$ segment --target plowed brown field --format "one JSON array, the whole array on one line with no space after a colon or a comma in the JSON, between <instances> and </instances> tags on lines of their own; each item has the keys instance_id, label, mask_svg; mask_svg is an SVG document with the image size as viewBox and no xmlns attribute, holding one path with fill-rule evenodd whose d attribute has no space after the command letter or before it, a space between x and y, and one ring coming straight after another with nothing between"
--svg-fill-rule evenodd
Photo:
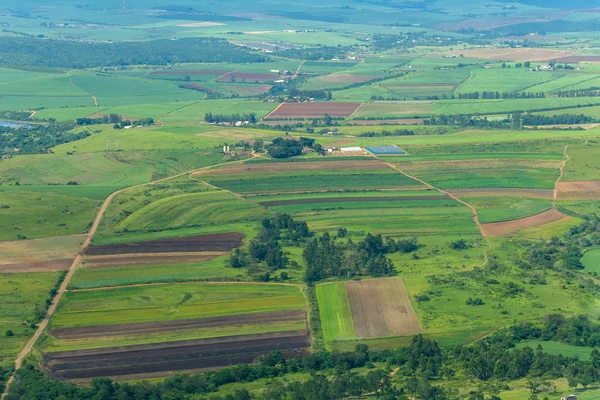
<instances>
[{"instance_id":1,"label":"plowed brown field","mask_svg":"<svg viewBox=\"0 0 600 400\"><path fill-rule=\"evenodd\" d=\"M0 264L0 273L13 273L36 272L46 272L66 270L71 266L73 259L63 259L29 262L5 264Z\"/></svg>"},{"instance_id":2,"label":"plowed brown field","mask_svg":"<svg viewBox=\"0 0 600 400\"><path fill-rule=\"evenodd\" d=\"M240 363L251 362L260 355L276 350L284 352L286 356L292 357L303 349L310 348L310 336L306 330L295 331L192 340L152 344L48 353L43 354L44 361L53 376L64 379L76 379L176 371L224 367Z\"/></svg>"},{"instance_id":3,"label":"plowed brown field","mask_svg":"<svg viewBox=\"0 0 600 400\"><path fill-rule=\"evenodd\" d=\"M421 332L419 321L414 311L404 284L400 278L386 278L361 281L348 281L346 284L355 328L358 335L364 338L384 337L414 334Z\"/></svg>"},{"instance_id":4,"label":"plowed brown field","mask_svg":"<svg viewBox=\"0 0 600 400\"><path fill-rule=\"evenodd\" d=\"M482 224L482 229L485 235L495 237L508 236L521 230L532 227L538 226L557 221L566 217L566 216L555 209L552 209L545 212L530 217L509 221L485 224Z\"/></svg>"},{"instance_id":5,"label":"plowed brown field","mask_svg":"<svg viewBox=\"0 0 600 400\"><path fill-rule=\"evenodd\" d=\"M240 246L245 235L241 233L224 233L194 236L142 242L112 245L89 246L86 253L88 255L128 254L137 253L157 253L180 252L224 251L229 251Z\"/></svg>"}]
</instances>

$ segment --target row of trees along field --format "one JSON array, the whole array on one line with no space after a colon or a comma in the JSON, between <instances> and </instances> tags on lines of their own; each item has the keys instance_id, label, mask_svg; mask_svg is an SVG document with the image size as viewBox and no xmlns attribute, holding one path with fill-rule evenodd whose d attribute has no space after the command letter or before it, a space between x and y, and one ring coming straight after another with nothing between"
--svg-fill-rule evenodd
<instances>
[{"instance_id":1,"label":"row of trees along field","mask_svg":"<svg viewBox=\"0 0 600 400\"><path fill-rule=\"evenodd\" d=\"M257 120L256 113L245 113L223 114L214 114L211 112L206 112L204 118L205 122L210 123L223 123L234 124L237 122L243 122L256 123Z\"/></svg>"},{"instance_id":2,"label":"row of trees along field","mask_svg":"<svg viewBox=\"0 0 600 400\"><path fill-rule=\"evenodd\" d=\"M500 129L522 129L524 125L571 125L589 123L595 121L592 117L581 114L560 114L549 116L527 113L515 113L508 115L505 119L491 120L486 117L475 116L471 115L435 115L424 121L424 125L445 125L467 127L491 128Z\"/></svg>"},{"instance_id":3,"label":"row of trees along field","mask_svg":"<svg viewBox=\"0 0 600 400\"><path fill-rule=\"evenodd\" d=\"M372 393L383 399L399 399L418 398L422 400L443 400L460 397L471 400L499 400L498 391L508 382L524 379L533 399L544 398L540 392L552 391L553 385L550 380L566 378L570 387L586 386L599 382L600 353L597 349L591 350L590 361L582 361L577 358L545 354L543 346L514 348L522 340L539 339L575 343L582 346L591 343L589 337L600 336L600 325L584 317L565 318L561 315L549 315L540 326L525 323L502 329L471 345L459 345L443 348L435 341L416 334L409 346L383 351L372 350L363 344L357 345L354 351L344 352L319 350L311 354L307 353L286 361L277 350L260 357L252 364L193 374L178 374L159 382L118 383L107 379L93 379L91 385L86 387L53 379L29 364L16 373L16 381L6 399L34 398L39 400L97 398L108 400L185 398L189 396L216 393L210 399L241 400L256 398L243 388L231 394L219 397L218 389L225 384L253 382L265 378L278 378L290 373L305 373L311 375L304 380L291 382L279 380L266 387L259 398L269 400L310 400L314 399L335 400ZM465 378L472 382L473 390L467 394L459 394L459 386L463 391ZM397 368L393 380L389 372ZM367 370L358 374L356 368Z\"/></svg>"},{"instance_id":4,"label":"row of trees along field","mask_svg":"<svg viewBox=\"0 0 600 400\"><path fill-rule=\"evenodd\" d=\"M563 90L550 93L542 92L509 92L487 91L479 92L461 93L457 96L453 96L450 98L466 99L526 99L535 98L558 97L595 97L600 96L600 88L592 87L592 88L568 90Z\"/></svg>"}]
</instances>

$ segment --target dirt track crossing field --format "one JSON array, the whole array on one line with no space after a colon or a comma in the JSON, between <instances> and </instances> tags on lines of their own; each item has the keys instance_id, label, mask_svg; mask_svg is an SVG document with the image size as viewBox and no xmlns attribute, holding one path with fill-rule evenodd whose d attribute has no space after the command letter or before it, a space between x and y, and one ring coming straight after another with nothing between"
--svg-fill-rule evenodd
<instances>
[{"instance_id":1,"label":"dirt track crossing field","mask_svg":"<svg viewBox=\"0 0 600 400\"><path fill-rule=\"evenodd\" d=\"M359 336L365 338L373 338L414 334L421 332L420 323L414 311L404 284L400 278L386 278L361 281L347 281L346 285L356 331Z\"/></svg>"},{"instance_id":2,"label":"dirt track crossing field","mask_svg":"<svg viewBox=\"0 0 600 400\"><path fill-rule=\"evenodd\" d=\"M145 334L153 332L160 332L189 329L212 327L235 326L254 324L294 321L306 321L306 314L304 310L286 310L280 311L268 312L200 318L142 323L121 324L81 327L51 329L50 334L59 339L78 339L82 338L116 336L136 334Z\"/></svg>"},{"instance_id":3,"label":"dirt track crossing field","mask_svg":"<svg viewBox=\"0 0 600 400\"><path fill-rule=\"evenodd\" d=\"M275 350L281 351L290 358L310 347L310 336L306 330L295 331L225 337L153 344L49 353L43 355L45 363L54 377L65 379L77 379L97 377L106 377L123 375L225 367L242 362L250 362L260 355Z\"/></svg>"},{"instance_id":4,"label":"dirt track crossing field","mask_svg":"<svg viewBox=\"0 0 600 400\"><path fill-rule=\"evenodd\" d=\"M545 212L529 217L503 222L492 223L486 224L482 224L482 228L486 236L499 237L504 236L508 236L521 230L554 222L566 217L566 216L555 209L552 209Z\"/></svg>"},{"instance_id":5,"label":"dirt track crossing field","mask_svg":"<svg viewBox=\"0 0 600 400\"><path fill-rule=\"evenodd\" d=\"M305 171L326 170L330 171L337 170L359 169L363 170L388 168L386 164L379 160L366 159L357 161L337 161L291 162L275 163L251 164L231 166L227 166L222 168L204 171L195 174L192 176L207 175L224 175L245 174L268 173L273 173L289 171Z\"/></svg>"},{"instance_id":6,"label":"dirt track crossing field","mask_svg":"<svg viewBox=\"0 0 600 400\"><path fill-rule=\"evenodd\" d=\"M327 114L333 117L348 117L353 114L356 109L362 104L360 103L346 102L310 102L308 103L282 103L280 107L267 117L271 119L298 118L320 118Z\"/></svg>"},{"instance_id":7,"label":"dirt track crossing field","mask_svg":"<svg viewBox=\"0 0 600 400\"><path fill-rule=\"evenodd\" d=\"M241 233L232 232L234 233L226 233L203 235L151 241L113 245L89 246L86 252L87 255L129 254L136 253L158 253L181 252L220 251L229 251L240 246L245 235Z\"/></svg>"}]
</instances>

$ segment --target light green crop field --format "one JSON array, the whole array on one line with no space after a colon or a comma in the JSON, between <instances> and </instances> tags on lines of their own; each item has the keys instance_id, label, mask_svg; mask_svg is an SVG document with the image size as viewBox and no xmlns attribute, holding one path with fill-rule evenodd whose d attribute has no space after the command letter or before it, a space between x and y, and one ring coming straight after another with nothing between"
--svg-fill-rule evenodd
<instances>
[{"instance_id":1,"label":"light green crop field","mask_svg":"<svg viewBox=\"0 0 600 400\"><path fill-rule=\"evenodd\" d=\"M12 360L19 352L34 331L25 321L34 322L38 313L43 309L44 300L50 297L49 292L54 286L58 279L58 273L29 273L25 274L0 274L0 357L0 364L4 364ZM8 336L4 334L10 329L15 336Z\"/></svg>"},{"instance_id":2,"label":"light green crop field","mask_svg":"<svg viewBox=\"0 0 600 400\"><path fill-rule=\"evenodd\" d=\"M70 285L70 289L83 289L105 287L155 283L195 281L230 280L248 280L247 271L243 269L235 269L224 266L226 255L213 260L199 263L152 265L93 268L84 267L77 270Z\"/></svg>"},{"instance_id":3,"label":"light green crop field","mask_svg":"<svg viewBox=\"0 0 600 400\"><path fill-rule=\"evenodd\" d=\"M512 68L508 69L496 68L487 69L483 68L473 68L471 70L474 75L459 87L458 93L464 93L488 91L510 92L529 91L541 91L539 90L533 90L536 85L561 78L565 72L553 71L542 71L538 72L530 71L526 68Z\"/></svg>"},{"instance_id":4,"label":"light green crop field","mask_svg":"<svg viewBox=\"0 0 600 400\"><path fill-rule=\"evenodd\" d=\"M548 354L561 355L568 357L576 357L583 361L588 361L593 348L584 346L576 346L563 343L549 341L535 340L525 340L525 341L518 343L516 347L519 348L529 347L535 350L540 346L541 346L544 352Z\"/></svg>"},{"instance_id":5,"label":"light green crop field","mask_svg":"<svg viewBox=\"0 0 600 400\"><path fill-rule=\"evenodd\" d=\"M52 323L52 327L68 327L171 320L282 310L301 309L305 308L305 300L298 287L273 284L268 285L246 284L215 284L185 283L84 291L67 293Z\"/></svg>"},{"instance_id":6,"label":"light green crop field","mask_svg":"<svg viewBox=\"0 0 600 400\"><path fill-rule=\"evenodd\" d=\"M323 332L323 336L325 340L335 340L352 339L358 337L355 330L346 287L344 282L319 285L316 288L316 292Z\"/></svg>"},{"instance_id":7,"label":"light green crop field","mask_svg":"<svg viewBox=\"0 0 600 400\"><path fill-rule=\"evenodd\" d=\"M599 161L597 155L600 150L600 144L598 140L590 140L587 143L570 146L569 147L567 152L570 157L564 171L564 175L562 180L566 182L571 181L577 181L600 180L600 159Z\"/></svg>"}]
</instances>

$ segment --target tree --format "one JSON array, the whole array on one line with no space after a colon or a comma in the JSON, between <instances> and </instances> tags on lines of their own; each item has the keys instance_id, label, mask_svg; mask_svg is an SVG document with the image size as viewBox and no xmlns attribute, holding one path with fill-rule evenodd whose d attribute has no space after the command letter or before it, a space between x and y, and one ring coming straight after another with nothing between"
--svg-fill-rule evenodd
<instances>
[{"instance_id":1,"label":"tree","mask_svg":"<svg viewBox=\"0 0 600 400\"><path fill-rule=\"evenodd\" d=\"M256 139L253 145L253 149L255 152L259 152L263 150L264 148L264 141L261 139Z\"/></svg>"},{"instance_id":2,"label":"tree","mask_svg":"<svg viewBox=\"0 0 600 400\"><path fill-rule=\"evenodd\" d=\"M14 335L13 331L11 330L7 330L5 334L6 337L13 337Z\"/></svg>"},{"instance_id":3,"label":"tree","mask_svg":"<svg viewBox=\"0 0 600 400\"><path fill-rule=\"evenodd\" d=\"M325 126L332 126L333 122L333 120L331 116L330 115L326 113L325 115L324 113L323 121Z\"/></svg>"}]
</instances>

